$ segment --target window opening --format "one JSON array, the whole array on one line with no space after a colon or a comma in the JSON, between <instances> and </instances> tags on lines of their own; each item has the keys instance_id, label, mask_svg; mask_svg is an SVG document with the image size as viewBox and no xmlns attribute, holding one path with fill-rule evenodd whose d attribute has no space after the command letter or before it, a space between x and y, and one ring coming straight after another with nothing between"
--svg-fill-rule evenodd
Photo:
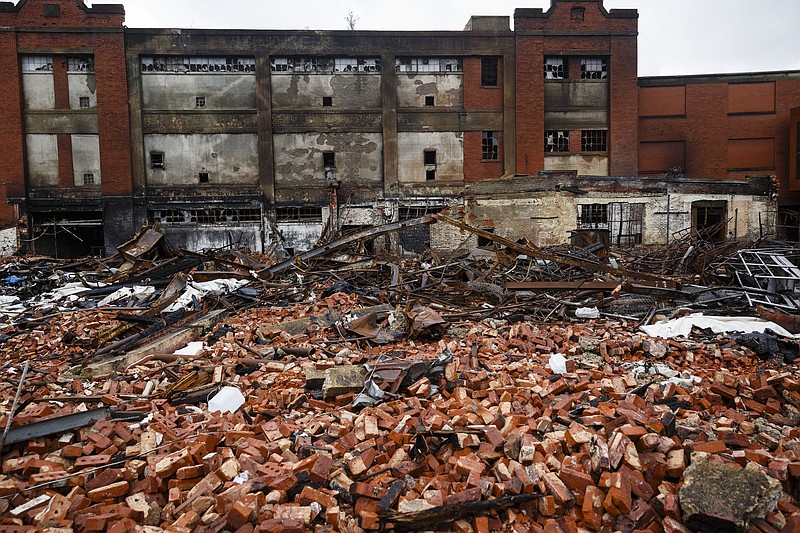
<instances>
[{"instance_id":1,"label":"window opening","mask_svg":"<svg viewBox=\"0 0 800 533\"><path fill-rule=\"evenodd\" d=\"M585 7L573 7L570 12L570 16L571 20L577 22L584 21L585 17Z\"/></svg>"},{"instance_id":2,"label":"window opening","mask_svg":"<svg viewBox=\"0 0 800 533\"><path fill-rule=\"evenodd\" d=\"M568 79L567 61L561 57L546 57L544 67L545 79Z\"/></svg>"},{"instance_id":3,"label":"window opening","mask_svg":"<svg viewBox=\"0 0 800 533\"><path fill-rule=\"evenodd\" d=\"M604 58L581 58L581 79L604 79L608 78L608 73L607 60Z\"/></svg>"},{"instance_id":4,"label":"window opening","mask_svg":"<svg viewBox=\"0 0 800 533\"><path fill-rule=\"evenodd\" d=\"M22 56L21 61L22 71L25 72L48 71L52 71L53 67L52 58L51 56Z\"/></svg>"},{"instance_id":5,"label":"window opening","mask_svg":"<svg viewBox=\"0 0 800 533\"><path fill-rule=\"evenodd\" d=\"M151 169L164 169L165 167L164 160L164 156L163 152L150 152Z\"/></svg>"},{"instance_id":6,"label":"window opening","mask_svg":"<svg viewBox=\"0 0 800 533\"><path fill-rule=\"evenodd\" d=\"M482 131L482 160L499 160L499 131Z\"/></svg>"},{"instance_id":7,"label":"window opening","mask_svg":"<svg viewBox=\"0 0 800 533\"><path fill-rule=\"evenodd\" d=\"M435 102L435 100L434 96L426 96L425 99L425 106L431 107L434 106Z\"/></svg>"},{"instance_id":8,"label":"window opening","mask_svg":"<svg viewBox=\"0 0 800 533\"><path fill-rule=\"evenodd\" d=\"M481 60L481 85L484 87L497 87L499 78L498 73L498 57L483 57Z\"/></svg>"},{"instance_id":9,"label":"window opening","mask_svg":"<svg viewBox=\"0 0 800 533\"><path fill-rule=\"evenodd\" d=\"M726 236L727 210L727 202L723 200L721 201L698 201L692 202L692 229L703 239L716 242L725 240Z\"/></svg>"},{"instance_id":10,"label":"window opening","mask_svg":"<svg viewBox=\"0 0 800 533\"><path fill-rule=\"evenodd\" d=\"M437 160L436 154L437 156L436 150L425 150L424 153L424 164L427 165L436 165L436 158Z\"/></svg>"},{"instance_id":11,"label":"window opening","mask_svg":"<svg viewBox=\"0 0 800 533\"><path fill-rule=\"evenodd\" d=\"M414 58L405 57L403 58L396 58L395 65L397 72L440 72L444 73L451 72L462 72L462 63L460 58L444 58L438 57Z\"/></svg>"},{"instance_id":12,"label":"window opening","mask_svg":"<svg viewBox=\"0 0 800 533\"><path fill-rule=\"evenodd\" d=\"M332 97L328 96L324 96L322 99L322 103L323 107L332 107Z\"/></svg>"},{"instance_id":13,"label":"window opening","mask_svg":"<svg viewBox=\"0 0 800 533\"><path fill-rule=\"evenodd\" d=\"M79 97L79 107L83 109L86 109L90 107L90 101L89 97Z\"/></svg>"},{"instance_id":14,"label":"window opening","mask_svg":"<svg viewBox=\"0 0 800 533\"><path fill-rule=\"evenodd\" d=\"M644 210L644 203L613 202L608 204L578 204L577 209L577 229L595 229L608 230L610 242L617 246L633 245L642 243L642 234Z\"/></svg>"},{"instance_id":15,"label":"window opening","mask_svg":"<svg viewBox=\"0 0 800 533\"><path fill-rule=\"evenodd\" d=\"M335 168L335 152L331 151L323 152L323 165L326 169L329 168Z\"/></svg>"},{"instance_id":16,"label":"window opening","mask_svg":"<svg viewBox=\"0 0 800 533\"><path fill-rule=\"evenodd\" d=\"M432 181L436 179L436 170L434 169L426 169L426 181Z\"/></svg>"},{"instance_id":17,"label":"window opening","mask_svg":"<svg viewBox=\"0 0 800 533\"><path fill-rule=\"evenodd\" d=\"M80 56L69 56L67 60L67 68L68 72L94 72L94 58L90 55L84 55Z\"/></svg>"},{"instance_id":18,"label":"window opening","mask_svg":"<svg viewBox=\"0 0 800 533\"><path fill-rule=\"evenodd\" d=\"M208 183L209 181L209 173L204 171L198 174L200 184L201 183Z\"/></svg>"},{"instance_id":19,"label":"window opening","mask_svg":"<svg viewBox=\"0 0 800 533\"><path fill-rule=\"evenodd\" d=\"M84 173L83 176L83 184L86 185L91 185L95 184L95 178L93 173Z\"/></svg>"},{"instance_id":20,"label":"window opening","mask_svg":"<svg viewBox=\"0 0 800 533\"><path fill-rule=\"evenodd\" d=\"M56 18L61 16L61 6L58 4L48 3L43 5L43 16L50 18Z\"/></svg>"},{"instance_id":21,"label":"window opening","mask_svg":"<svg viewBox=\"0 0 800 533\"><path fill-rule=\"evenodd\" d=\"M142 56L140 59L142 72L205 73L213 73L217 74L239 72L255 72L255 57L223 56Z\"/></svg>"},{"instance_id":22,"label":"window opening","mask_svg":"<svg viewBox=\"0 0 800 533\"><path fill-rule=\"evenodd\" d=\"M380 58L335 58L313 57L276 57L270 59L270 72L355 72L378 73L381 69Z\"/></svg>"},{"instance_id":23,"label":"window opening","mask_svg":"<svg viewBox=\"0 0 800 533\"><path fill-rule=\"evenodd\" d=\"M304 222L320 222L322 219L322 206L280 206L275 208L276 220L279 223Z\"/></svg>"},{"instance_id":24,"label":"window opening","mask_svg":"<svg viewBox=\"0 0 800 533\"><path fill-rule=\"evenodd\" d=\"M444 210L444 206L399 206L399 220L404 221L423 217L427 215L432 215L440 212Z\"/></svg>"},{"instance_id":25,"label":"window opening","mask_svg":"<svg viewBox=\"0 0 800 533\"><path fill-rule=\"evenodd\" d=\"M549 130L545 132L545 152L569 152L569 130Z\"/></svg>"},{"instance_id":26,"label":"window opening","mask_svg":"<svg viewBox=\"0 0 800 533\"><path fill-rule=\"evenodd\" d=\"M206 107L206 98L203 96L200 96L196 97L196 107L198 108L202 108Z\"/></svg>"},{"instance_id":27,"label":"window opening","mask_svg":"<svg viewBox=\"0 0 800 533\"><path fill-rule=\"evenodd\" d=\"M607 130L583 130L581 133L581 151L607 151Z\"/></svg>"}]
</instances>

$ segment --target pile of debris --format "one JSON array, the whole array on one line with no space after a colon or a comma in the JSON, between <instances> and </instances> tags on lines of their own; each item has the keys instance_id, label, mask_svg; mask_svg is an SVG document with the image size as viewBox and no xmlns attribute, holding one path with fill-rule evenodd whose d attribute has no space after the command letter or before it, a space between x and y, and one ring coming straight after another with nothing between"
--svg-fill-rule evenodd
<instances>
[{"instance_id":1,"label":"pile of debris","mask_svg":"<svg viewBox=\"0 0 800 533\"><path fill-rule=\"evenodd\" d=\"M157 229L147 228L110 259L63 264L44 258L15 259L4 263L1 403L0 528L16 531L282 531L441 530L465 532L513 531L800 531L800 378L794 365L798 352L791 315L798 272L791 249L709 244L702 260L690 260L697 241L676 241L687 249L663 251L659 270L653 253L638 272L633 258L572 247L542 249L486 233L496 247L448 257L430 252L409 260L390 255L365 255L352 245L409 225L440 221L480 235L487 232L441 215L365 230L277 264L236 251L201 254L173 250Z\"/></svg>"}]
</instances>

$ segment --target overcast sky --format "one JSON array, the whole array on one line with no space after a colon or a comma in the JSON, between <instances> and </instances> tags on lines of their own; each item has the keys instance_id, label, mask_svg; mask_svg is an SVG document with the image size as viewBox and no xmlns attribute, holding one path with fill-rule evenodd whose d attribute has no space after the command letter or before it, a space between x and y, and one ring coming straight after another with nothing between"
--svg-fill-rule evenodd
<instances>
[{"instance_id":1,"label":"overcast sky","mask_svg":"<svg viewBox=\"0 0 800 533\"><path fill-rule=\"evenodd\" d=\"M639 76L645 76L800 69L800 0L604 0L605 8L635 8L639 10ZM462 30L471 15L501 15L512 16L516 7L549 7L549 0L294 0L106 0L92 3L124 3L128 27L210 28L347 30L345 18L350 10L358 17L357 30Z\"/></svg>"}]
</instances>

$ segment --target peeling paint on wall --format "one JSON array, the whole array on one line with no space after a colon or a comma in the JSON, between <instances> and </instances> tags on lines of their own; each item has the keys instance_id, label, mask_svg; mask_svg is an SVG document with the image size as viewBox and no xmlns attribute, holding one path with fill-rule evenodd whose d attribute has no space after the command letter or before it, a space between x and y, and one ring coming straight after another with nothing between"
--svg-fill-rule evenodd
<instances>
[{"instance_id":1,"label":"peeling paint on wall","mask_svg":"<svg viewBox=\"0 0 800 533\"><path fill-rule=\"evenodd\" d=\"M298 185L319 186L327 185L326 179L323 153L332 151L335 170L334 179L362 185L380 185L383 177L382 164L382 139L380 134L374 133L300 133L296 134L274 134L276 188Z\"/></svg>"},{"instance_id":2,"label":"peeling paint on wall","mask_svg":"<svg viewBox=\"0 0 800 533\"><path fill-rule=\"evenodd\" d=\"M399 107L426 107L426 97L433 97L433 107L448 107L463 108L463 75L459 74L404 74L398 74L398 82L397 95Z\"/></svg>"},{"instance_id":3,"label":"peeling paint on wall","mask_svg":"<svg viewBox=\"0 0 800 533\"><path fill-rule=\"evenodd\" d=\"M57 136L49 134L30 134L26 136L27 158L27 165L28 177L31 187L56 187L58 184L58 155Z\"/></svg>"},{"instance_id":4,"label":"peeling paint on wall","mask_svg":"<svg viewBox=\"0 0 800 533\"><path fill-rule=\"evenodd\" d=\"M142 104L144 109L190 110L199 108L197 98L201 97L205 99L202 108L207 109L256 109L255 92L255 76L251 74L243 74L239 73L210 75L206 74L147 74L141 75L142 85Z\"/></svg>"},{"instance_id":5,"label":"peeling paint on wall","mask_svg":"<svg viewBox=\"0 0 800 533\"><path fill-rule=\"evenodd\" d=\"M435 185L439 183L463 183L464 178L463 161L463 132L401 132L397 134L398 152L398 176L400 183L425 183L431 185ZM435 151L435 165L426 165L425 158L425 151ZM435 166L435 177L431 180L428 171Z\"/></svg>"},{"instance_id":6,"label":"peeling paint on wall","mask_svg":"<svg viewBox=\"0 0 800 533\"><path fill-rule=\"evenodd\" d=\"M272 101L273 109L277 110L286 109L294 109L323 108L323 97L331 97L331 108L364 109L376 109L381 107L381 81L380 76L372 74L273 74L271 79Z\"/></svg>"}]
</instances>

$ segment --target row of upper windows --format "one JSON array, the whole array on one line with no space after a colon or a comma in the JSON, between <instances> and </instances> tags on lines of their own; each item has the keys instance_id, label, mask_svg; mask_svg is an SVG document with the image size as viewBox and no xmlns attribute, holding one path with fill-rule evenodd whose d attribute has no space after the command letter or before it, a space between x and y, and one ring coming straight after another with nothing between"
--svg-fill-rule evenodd
<instances>
[{"instance_id":1,"label":"row of upper windows","mask_svg":"<svg viewBox=\"0 0 800 533\"><path fill-rule=\"evenodd\" d=\"M48 72L53 70L53 56L45 55L22 55L21 60L22 72ZM90 55L67 56L67 72L94 72L94 57Z\"/></svg>"},{"instance_id":2,"label":"row of upper windows","mask_svg":"<svg viewBox=\"0 0 800 533\"><path fill-rule=\"evenodd\" d=\"M602 57L582 57L580 60L580 79L608 79L608 62L606 58ZM569 74L568 65L569 59L565 57L545 57L544 64L544 71L545 79L569 79Z\"/></svg>"}]
</instances>

